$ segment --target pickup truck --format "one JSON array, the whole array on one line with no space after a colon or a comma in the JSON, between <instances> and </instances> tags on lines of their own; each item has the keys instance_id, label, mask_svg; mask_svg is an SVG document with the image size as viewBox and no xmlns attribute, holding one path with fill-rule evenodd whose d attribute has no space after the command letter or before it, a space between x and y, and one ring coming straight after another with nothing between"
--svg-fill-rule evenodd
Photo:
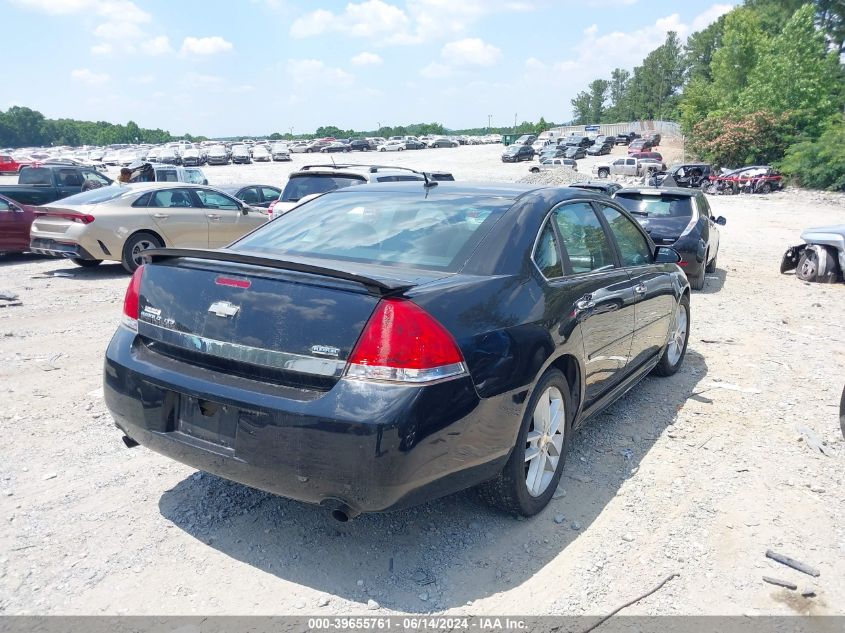
<instances>
[{"instance_id":1,"label":"pickup truck","mask_svg":"<svg viewBox=\"0 0 845 633\"><path fill-rule=\"evenodd\" d=\"M627 157L625 158L619 158L611 162L603 162L595 164L592 169L593 173L602 179L611 175L642 176L651 171L658 171L665 168L661 163L652 159L640 159Z\"/></svg>"},{"instance_id":2,"label":"pickup truck","mask_svg":"<svg viewBox=\"0 0 845 633\"><path fill-rule=\"evenodd\" d=\"M17 202L26 205L39 205L48 204L80 192L85 181L90 180L96 181L105 186L114 183L111 179L92 168L67 165L41 165L22 168L18 177L18 184L0 186L0 194Z\"/></svg>"}]
</instances>

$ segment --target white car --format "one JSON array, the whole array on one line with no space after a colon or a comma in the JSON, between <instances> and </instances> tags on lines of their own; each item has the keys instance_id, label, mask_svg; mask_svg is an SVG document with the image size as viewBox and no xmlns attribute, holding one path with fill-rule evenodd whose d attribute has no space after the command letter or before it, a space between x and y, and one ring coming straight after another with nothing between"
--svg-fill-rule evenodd
<instances>
[{"instance_id":1,"label":"white car","mask_svg":"<svg viewBox=\"0 0 845 633\"><path fill-rule=\"evenodd\" d=\"M382 152L391 151L404 151L406 148L404 140L391 140L380 146L379 145L378 151Z\"/></svg>"},{"instance_id":2,"label":"white car","mask_svg":"<svg viewBox=\"0 0 845 633\"><path fill-rule=\"evenodd\" d=\"M289 151L292 153L306 153L308 150L308 143L302 142L297 142L289 145Z\"/></svg>"},{"instance_id":3,"label":"white car","mask_svg":"<svg viewBox=\"0 0 845 633\"><path fill-rule=\"evenodd\" d=\"M264 145L255 145L252 150L252 160L256 162L267 162L271 161L271 155L266 146Z\"/></svg>"},{"instance_id":4,"label":"white car","mask_svg":"<svg viewBox=\"0 0 845 633\"><path fill-rule=\"evenodd\" d=\"M575 160L566 158L550 158L542 161L537 165L530 167L529 171L533 173L538 173L542 170L550 170L563 168L577 171L577 163Z\"/></svg>"},{"instance_id":5,"label":"white car","mask_svg":"<svg viewBox=\"0 0 845 633\"><path fill-rule=\"evenodd\" d=\"M287 145L279 143L272 146L271 151L271 157L273 161L291 161L290 151Z\"/></svg>"}]
</instances>

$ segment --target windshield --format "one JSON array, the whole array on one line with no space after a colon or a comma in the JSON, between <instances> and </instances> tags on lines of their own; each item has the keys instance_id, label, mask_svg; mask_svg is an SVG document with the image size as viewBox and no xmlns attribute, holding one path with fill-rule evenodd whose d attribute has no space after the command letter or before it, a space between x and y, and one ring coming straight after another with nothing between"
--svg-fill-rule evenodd
<instances>
[{"instance_id":1,"label":"windshield","mask_svg":"<svg viewBox=\"0 0 845 633\"><path fill-rule=\"evenodd\" d=\"M288 181L282 193L280 200L284 202L295 202L308 195L323 193L352 185L364 184L365 180L361 177L328 175L309 174L300 176L291 176Z\"/></svg>"},{"instance_id":2,"label":"windshield","mask_svg":"<svg viewBox=\"0 0 845 633\"><path fill-rule=\"evenodd\" d=\"M511 206L513 200L495 197L464 195L446 195L426 200L417 195L409 196L366 193L338 192L312 201L290 212L236 243L234 249L287 255L346 260L365 263L410 266L429 269L454 271L463 263L479 241L505 210Z\"/></svg>"},{"instance_id":3,"label":"windshield","mask_svg":"<svg viewBox=\"0 0 845 633\"><path fill-rule=\"evenodd\" d=\"M97 204L113 200L125 195L132 193L132 189L128 189L125 186L113 185L90 190L61 199L60 205L80 205Z\"/></svg>"},{"instance_id":4,"label":"windshield","mask_svg":"<svg viewBox=\"0 0 845 633\"><path fill-rule=\"evenodd\" d=\"M660 218L690 218L692 214L692 206L691 197L685 196L664 194L659 196L651 196L638 193L617 193L615 197L628 211L636 215Z\"/></svg>"},{"instance_id":5,"label":"windshield","mask_svg":"<svg viewBox=\"0 0 845 633\"><path fill-rule=\"evenodd\" d=\"M190 183L197 184L204 184L205 179L203 174L200 170L196 169L185 169L185 180Z\"/></svg>"}]
</instances>

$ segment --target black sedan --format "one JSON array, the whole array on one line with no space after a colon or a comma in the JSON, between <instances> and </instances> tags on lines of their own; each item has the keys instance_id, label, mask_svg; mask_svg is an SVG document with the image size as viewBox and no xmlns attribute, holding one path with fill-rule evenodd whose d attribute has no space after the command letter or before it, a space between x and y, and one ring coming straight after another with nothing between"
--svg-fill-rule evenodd
<instances>
[{"instance_id":1,"label":"black sedan","mask_svg":"<svg viewBox=\"0 0 845 633\"><path fill-rule=\"evenodd\" d=\"M431 148L453 148L459 146L459 142L446 138L439 138L429 142L428 146Z\"/></svg>"},{"instance_id":2,"label":"black sedan","mask_svg":"<svg viewBox=\"0 0 845 633\"><path fill-rule=\"evenodd\" d=\"M587 154L593 156L598 156L610 154L614 146L613 142L604 142L600 143L596 142L594 145L587 149Z\"/></svg>"},{"instance_id":3,"label":"black sedan","mask_svg":"<svg viewBox=\"0 0 845 633\"><path fill-rule=\"evenodd\" d=\"M614 199L628 210L647 231L655 244L669 246L681 255L680 266L684 269L692 288L696 290L703 289L705 282L705 272L716 272L720 237L718 227L727 224L724 217L713 217L707 200L702 192L689 189L663 187L659 188L623 188L615 192Z\"/></svg>"},{"instance_id":4,"label":"black sedan","mask_svg":"<svg viewBox=\"0 0 845 633\"><path fill-rule=\"evenodd\" d=\"M485 499L510 513L528 516L543 510L555 492L574 430L653 371L664 376L675 374L684 360L690 324L689 287L673 250L655 246L629 213L611 199L575 189L528 186L414 182L346 187L315 198L220 250L159 249L147 252L153 262L137 269L126 293L123 319L107 350L104 371L104 399L129 446L138 443L188 465L266 491L325 507L341 522L357 514L406 507L480 484Z\"/></svg>"},{"instance_id":5,"label":"black sedan","mask_svg":"<svg viewBox=\"0 0 845 633\"><path fill-rule=\"evenodd\" d=\"M540 161L556 158L566 158L566 155L569 148L563 145L558 145L544 148L541 150L538 157Z\"/></svg>"},{"instance_id":6,"label":"black sedan","mask_svg":"<svg viewBox=\"0 0 845 633\"><path fill-rule=\"evenodd\" d=\"M253 207L268 208L272 202L277 201L282 191L277 187L259 184L232 184L216 187L216 188L244 202Z\"/></svg>"},{"instance_id":7,"label":"black sedan","mask_svg":"<svg viewBox=\"0 0 845 633\"><path fill-rule=\"evenodd\" d=\"M507 147L501 157L502 162L512 162L529 161L533 160L535 153L534 149L529 145L514 144Z\"/></svg>"},{"instance_id":8,"label":"black sedan","mask_svg":"<svg viewBox=\"0 0 845 633\"><path fill-rule=\"evenodd\" d=\"M571 145L566 147L565 157L571 159L576 160L581 159L586 157L586 151L583 147L579 146L573 146Z\"/></svg>"},{"instance_id":9,"label":"black sedan","mask_svg":"<svg viewBox=\"0 0 845 633\"><path fill-rule=\"evenodd\" d=\"M428 146L423 142L417 139L407 139L405 143L406 149L413 150L426 149Z\"/></svg>"},{"instance_id":10,"label":"black sedan","mask_svg":"<svg viewBox=\"0 0 845 633\"><path fill-rule=\"evenodd\" d=\"M327 153L350 152L352 148L347 144L342 142L332 142L327 145L323 147L318 150L322 153Z\"/></svg>"}]
</instances>

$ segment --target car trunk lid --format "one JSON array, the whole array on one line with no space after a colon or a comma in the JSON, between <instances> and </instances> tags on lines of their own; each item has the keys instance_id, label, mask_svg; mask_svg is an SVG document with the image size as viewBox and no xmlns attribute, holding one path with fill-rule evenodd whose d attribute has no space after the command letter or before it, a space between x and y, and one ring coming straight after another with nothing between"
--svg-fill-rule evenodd
<instances>
[{"instance_id":1,"label":"car trunk lid","mask_svg":"<svg viewBox=\"0 0 845 633\"><path fill-rule=\"evenodd\" d=\"M365 273L338 270L301 259L282 261L242 252L159 249L151 252L153 263L145 267L139 301L138 332L142 341L152 350L188 363L257 380L305 388L328 389L340 378L354 346L381 297L398 295L417 284L436 278L424 275L399 277L370 270Z\"/></svg>"}]
</instances>

